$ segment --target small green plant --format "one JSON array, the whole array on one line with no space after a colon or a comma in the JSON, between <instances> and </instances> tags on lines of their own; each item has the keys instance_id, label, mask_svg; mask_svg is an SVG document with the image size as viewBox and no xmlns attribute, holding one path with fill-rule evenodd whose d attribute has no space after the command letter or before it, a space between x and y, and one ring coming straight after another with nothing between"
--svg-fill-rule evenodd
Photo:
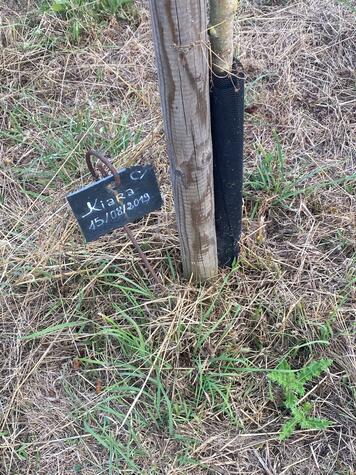
<instances>
[{"instance_id":1,"label":"small green plant","mask_svg":"<svg viewBox=\"0 0 356 475\"><path fill-rule=\"evenodd\" d=\"M332 364L332 360L328 359L324 359L313 361L298 371L292 370L288 362L284 359L269 375L269 379L280 386L284 392L284 405L291 413L292 417L282 426L280 434L280 440L284 440L290 437L298 426L303 429L326 429L331 423L331 421L315 417L309 417L314 405L308 402L299 406L299 398L305 396L305 387L306 383L319 376L323 372Z\"/></svg>"}]
</instances>

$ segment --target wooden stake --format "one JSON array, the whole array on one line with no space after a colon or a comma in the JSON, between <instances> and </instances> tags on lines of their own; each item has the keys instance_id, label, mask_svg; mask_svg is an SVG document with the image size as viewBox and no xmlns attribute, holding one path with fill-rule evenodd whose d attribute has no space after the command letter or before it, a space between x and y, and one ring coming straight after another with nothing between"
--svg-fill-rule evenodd
<instances>
[{"instance_id":1,"label":"wooden stake","mask_svg":"<svg viewBox=\"0 0 356 475\"><path fill-rule=\"evenodd\" d=\"M209 80L207 38L207 16L205 0L150 0L154 44L155 48L164 123L171 168L171 176L180 241L184 275L188 278L192 275L198 280L203 280L217 274L217 256L214 214L213 177L212 150L209 99Z\"/></svg>"}]
</instances>

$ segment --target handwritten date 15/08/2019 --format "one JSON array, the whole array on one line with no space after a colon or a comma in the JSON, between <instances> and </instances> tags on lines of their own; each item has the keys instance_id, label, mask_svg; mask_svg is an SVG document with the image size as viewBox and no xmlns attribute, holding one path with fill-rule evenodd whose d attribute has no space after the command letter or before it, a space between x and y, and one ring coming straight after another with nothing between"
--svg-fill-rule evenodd
<instances>
[{"instance_id":1,"label":"handwritten date 15/08/2019","mask_svg":"<svg viewBox=\"0 0 356 475\"><path fill-rule=\"evenodd\" d=\"M133 200L106 212L104 216L99 218L98 216L90 221L89 230L94 230L112 221L118 220L121 216L137 207L141 204L148 203L150 200L150 196L148 193L144 193L144 194L137 198Z\"/></svg>"}]
</instances>

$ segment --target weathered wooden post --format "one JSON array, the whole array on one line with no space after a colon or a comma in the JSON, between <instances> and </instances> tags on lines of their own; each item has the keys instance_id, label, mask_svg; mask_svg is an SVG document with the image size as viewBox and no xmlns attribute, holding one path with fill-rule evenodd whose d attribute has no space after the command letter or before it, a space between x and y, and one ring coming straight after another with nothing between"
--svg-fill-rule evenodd
<instances>
[{"instance_id":1,"label":"weathered wooden post","mask_svg":"<svg viewBox=\"0 0 356 475\"><path fill-rule=\"evenodd\" d=\"M171 170L171 176L177 221L180 240L184 275L189 278L192 274L197 280L204 280L217 273L217 254L214 209L213 168L209 96L209 58L207 46L207 17L206 0L150 0L153 34L165 131Z\"/></svg>"}]
</instances>

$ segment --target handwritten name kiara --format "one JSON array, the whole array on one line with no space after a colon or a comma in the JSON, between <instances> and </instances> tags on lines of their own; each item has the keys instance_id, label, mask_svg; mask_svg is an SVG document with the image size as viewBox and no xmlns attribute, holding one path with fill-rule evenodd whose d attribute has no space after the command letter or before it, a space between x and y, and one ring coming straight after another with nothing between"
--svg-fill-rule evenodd
<instances>
[{"instance_id":1,"label":"handwritten name kiara","mask_svg":"<svg viewBox=\"0 0 356 475\"><path fill-rule=\"evenodd\" d=\"M106 177L68 195L67 199L77 220L87 242L93 241L117 228L138 220L147 214L160 208L162 204L162 200L152 165L126 168L119 171L120 185L117 187L113 176Z\"/></svg>"}]
</instances>

